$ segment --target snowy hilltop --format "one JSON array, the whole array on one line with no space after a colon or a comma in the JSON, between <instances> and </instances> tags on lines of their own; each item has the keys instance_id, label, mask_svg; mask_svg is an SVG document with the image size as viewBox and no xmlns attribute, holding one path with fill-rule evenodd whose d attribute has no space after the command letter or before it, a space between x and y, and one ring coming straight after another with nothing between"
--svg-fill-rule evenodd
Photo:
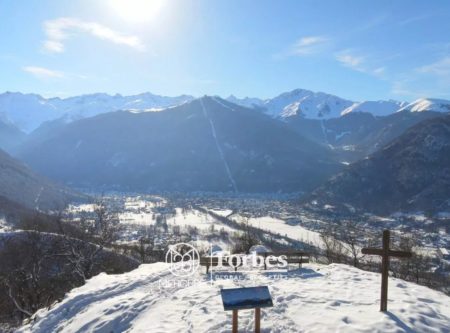
<instances>
[{"instance_id":1,"label":"snowy hilltop","mask_svg":"<svg viewBox=\"0 0 450 333\"><path fill-rule=\"evenodd\" d=\"M394 278L389 281L389 304L387 313L379 312L380 275L339 264L324 265L310 264L301 269L292 269L287 273L257 271L242 273L221 272L213 275L216 279L212 282L201 268L190 278L193 284L180 283L185 279L173 276L165 263L143 265L131 272L120 275L101 274L88 281L86 285L71 291L62 301L49 310L38 310L33 322L17 331L38 333L57 332L160 332L231 332L231 313L224 311L220 295L220 288L229 288L268 285L273 299L274 307L262 310L261 327L263 332L429 332L448 332L450 320L450 298L442 293ZM253 331L253 310L239 311L239 328L248 332Z\"/></svg>"}]
</instances>

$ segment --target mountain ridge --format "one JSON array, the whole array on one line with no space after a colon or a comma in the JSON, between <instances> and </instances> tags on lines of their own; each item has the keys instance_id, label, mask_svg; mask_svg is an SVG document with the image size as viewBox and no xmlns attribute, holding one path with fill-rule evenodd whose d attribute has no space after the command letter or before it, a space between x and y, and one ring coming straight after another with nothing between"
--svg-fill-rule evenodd
<instances>
[{"instance_id":1,"label":"mountain ridge","mask_svg":"<svg viewBox=\"0 0 450 333\"><path fill-rule=\"evenodd\" d=\"M233 180L241 192L289 192L311 189L320 181L340 169L340 165L334 160L332 151L301 136L289 128L286 124L255 110L245 108L216 97L203 97L163 112L135 113L124 111L102 114L94 117L82 119L45 134L45 140L27 143L17 155L38 171L53 179L82 186L86 185L131 187L142 190L203 191L233 191Z\"/></svg>"},{"instance_id":2,"label":"mountain ridge","mask_svg":"<svg viewBox=\"0 0 450 333\"><path fill-rule=\"evenodd\" d=\"M182 95L171 97L159 95L148 92L128 96L119 94L96 93L62 98L58 97L46 98L36 94L26 94L15 92L6 92L0 95L0 119L12 124L24 132L29 133L37 128L45 122L59 120L69 122L103 113L121 110L134 110L138 112L162 110L166 108L176 106L193 100L196 97L189 95ZM385 116L401 110L422 111L433 111L448 112L450 108L450 101L428 98L409 103L390 100L368 101L356 102L330 94L322 92L315 92L304 89L294 89L294 90L282 93L272 98L264 99L248 97L240 98L231 95L225 99L231 102L242 106L260 110L276 118L284 119L294 117L300 117L308 119L330 119L337 118L352 112L366 112L379 116Z\"/></svg>"},{"instance_id":3,"label":"mountain ridge","mask_svg":"<svg viewBox=\"0 0 450 333\"><path fill-rule=\"evenodd\" d=\"M426 211L436 213L440 211L449 211L450 204L450 114L426 120L417 124L373 154L351 165L336 175L309 195L306 201L333 205L350 206L365 211L383 214L401 211Z\"/></svg>"}]
</instances>

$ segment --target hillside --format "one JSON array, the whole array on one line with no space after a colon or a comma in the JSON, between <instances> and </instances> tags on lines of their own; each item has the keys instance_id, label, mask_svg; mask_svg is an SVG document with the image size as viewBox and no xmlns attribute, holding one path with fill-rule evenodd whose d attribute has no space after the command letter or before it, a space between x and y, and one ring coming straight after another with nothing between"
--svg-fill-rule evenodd
<instances>
[{"instance_id":1,"label":"hillside","mask_svg":"<svg viewBox=\"0 0 450 333\"><path fill-rule=\"evenodd\" d=\"M44 210L61 208L66 204L73 200L82 200L84 197L64 187L55 184L43 177L35 173L22 163L14 159L6 153L0 150L0 197L5 204L5 212L10 213L10 208L14 213L19 209L20 205L30 209L39 209ZM18 207L11 206L11 201L17 203Z\"/></svg>"},{"instance_id":2,"label":"hillside","mask_svg":"<svg viewBox=\"0 0 450 333\"><path fill-rule=\"evenodd\" d=\"M3 121L0 116L0 149L10 152L25 140L26 135L15 126L11 124L6 121Z\"/></svg>"},{"instance_id":3,"label":"hillside","mask_svg":"<svg viewBox=\"0 0 450 333\"><path fill-rule=\"evenodd\" d=\"M308 201L315 201L325 204L349 204L360 209L377 213L392 213L398 211L429 211L433 212L448 211L450 207L450 114L422 122L411 128L391 143L367 158L353 164L330 180L323 186L313 192Z\"/></svg>"},{"instance_id":4,"label":"hillside","mask_svg":"<svg viewBox=\"0 0 450 333\"><path fill-rule=\"evenodd\" d=\"M205 97L162 112L134 113L130 112L115 112L81 120L51 131L44 131L45 139L34 138L24 146L18 155L38 171L53 179L82 186L92 186L132 190L207 191L260 192L282 192L305 191L311 189L341 168L334 160L332 151L310 141L293 131L285 124L254 110L241 107L218 98Z\"/></svg>"},{"instance_id":5,"label":"hillside","mask_svg":"<svg viewBox=\"0 0 450 333\"><path fill-rule=\"evenodd\" d=\"M186 283L177 283L180 278L172 276L166 263L142 265L134 271L117 276L101 274L88 281L86 285L71 291L62 301L49 310L42 309L35 315L36 320L18 331L22 333L73 332L83 331L96 332L148 332L150 326L153 333L190 332L231 332L231 313L223 310L220 294L220 288L235 288L239 286L251 286L268 285L275 307L262 310L261 327L263 332L281 332L285 333L304 332L446 332L450 319L450 299L442 293L394 278L389 280L389 313L378 312L379 301L380 275L344 265L334 264L327 266L311 264L300 270L294 269L280 279L272 279L271 275L256 271L251 273L238 273L238 280L222 279L218 273L213 284L203 272L198 272L191 278L198 283L186 287ZM253 311L239 311L239 328L248 332L253 330Z\"/></svg>"},{"instance_id":6,"label":"hillside","mask_svg":"<svg viewBox=\"0 0 450 333\"><path fill-rule=\"evenodd\" d=\"M404 111L385 116L375 116L366 112L350 112L341 117L325 120L305 119L301 117L290 117L285 120L288 125L300 134L317 143L332 146L341 159L348 162L353 162L375 152L390 142L404 133L408 129L424 120L442 116L442 113L429 111L430 112L412 112Z\"/></svg>"}]
</instances>

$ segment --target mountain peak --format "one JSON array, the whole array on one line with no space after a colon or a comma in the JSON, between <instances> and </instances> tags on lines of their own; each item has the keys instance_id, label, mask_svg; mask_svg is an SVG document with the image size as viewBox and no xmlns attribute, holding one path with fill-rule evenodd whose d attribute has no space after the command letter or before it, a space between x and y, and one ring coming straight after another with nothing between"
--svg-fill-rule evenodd
<instances>
[{"instance_id":1,"label":"mountain peak","mask_svg":"<svg viewBox=\"0 0 450 333\"><path fill-rule=\"evenodd\" d=\"M409 104L399 109L398 111L407 111L416 112L429 111L446 112L450 112L450 100L430 98L420 98Z\"/></svg>"}]
</instances>

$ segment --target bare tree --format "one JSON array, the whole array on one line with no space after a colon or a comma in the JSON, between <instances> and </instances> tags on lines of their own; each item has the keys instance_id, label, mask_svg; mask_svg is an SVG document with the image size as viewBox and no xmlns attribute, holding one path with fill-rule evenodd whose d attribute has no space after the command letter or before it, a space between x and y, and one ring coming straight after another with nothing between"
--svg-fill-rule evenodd
<instances>
[{"instance_id":1,"label":"bare tree","mask_svg":"<svg viewBox=\"0 0 450 333\"><path fill-rule=\"evenodd\" d=\"M254 229L250 226L248 218L245 218L243 222L240 224L241 232L237 232L234 236L234 242L233 253L248 253L251 247L260 243L260 239Z\"/></svg>"},{"instance_id":2,"label":"bare tree","mask_svg":"<svg viewBox=\"0 0 450 333\"><path fill-rule=\"evenodd\" d=\"M351 220L353 221L345 221L341 228L341 233L340 238L346 251L350 256L352 260L352 264L355 268L360 266L360 260L362 256L359 245L364 236L362 230L358 226L358 222Z\"/></svg>"},{"instance_id":3,"label":"bare tree","mask_svg":"<svg viewBox=\"0 0 450 333\"><path fill-rule=\"evenodd\" d=\"M343 245L337 238L338 233L337 232L337 228L335 225L327 224L320 232L320 237L325 247L324 254L329 264L330 263L338 263L343 261L344 254L343 253Z\"/></svg>"}]
</instances>

